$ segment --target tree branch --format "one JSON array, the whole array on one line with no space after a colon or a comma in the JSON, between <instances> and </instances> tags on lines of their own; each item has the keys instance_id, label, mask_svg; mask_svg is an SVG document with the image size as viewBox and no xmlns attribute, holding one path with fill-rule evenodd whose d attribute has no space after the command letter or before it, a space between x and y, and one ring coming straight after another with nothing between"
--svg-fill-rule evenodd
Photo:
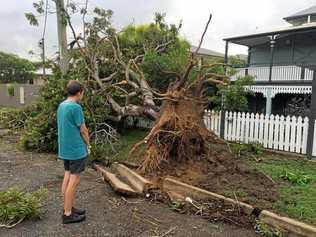
<instances>
[{"instance_id":1,"label":"tree branch","mask_svg":"<svg viewBox=\"0 0 316 237\"><path fill-rule=\"evenodd\" d=\"M205 35L207 31L212 18L212 14L210 14L209 18L206 25L203 33L198 46L192 57L193 59L198 53L198 52L200 49L204 39Z\"/></svg>"},{"instance_id":2,"label":"tree branch","mask_svg":"<svg viewBox=\"0 0 316 237\"><path fill-rule=\"evenodd\" d=\"M100 79L101 82L109 82L113 79L116 74L117 76L117 72L115 72L111 74L107 77Z\"/></svg>"}]
</instances>

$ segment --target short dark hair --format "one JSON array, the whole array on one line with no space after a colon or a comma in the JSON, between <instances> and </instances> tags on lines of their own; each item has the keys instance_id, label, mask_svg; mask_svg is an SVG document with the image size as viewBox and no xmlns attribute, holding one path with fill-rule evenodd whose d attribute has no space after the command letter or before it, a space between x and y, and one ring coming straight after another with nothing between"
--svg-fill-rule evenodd
<instances>
[{"instance_id":1,"label":"short dark hair","mask_svg":"<svg viewBox=\"0 0 316 237\"><path fill-rule=\"evenodd\" d=\"M82 92L84 89L83 85L78 81L74 80L70 80L67 85L67 92L68 96L75 96L78 92Z\"/></svg>"}]
</instances>

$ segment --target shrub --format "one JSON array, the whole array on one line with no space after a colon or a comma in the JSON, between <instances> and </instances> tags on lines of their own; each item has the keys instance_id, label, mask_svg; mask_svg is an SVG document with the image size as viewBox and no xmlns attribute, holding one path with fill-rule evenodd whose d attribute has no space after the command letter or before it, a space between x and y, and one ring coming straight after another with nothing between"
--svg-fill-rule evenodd
<instances>
[{"instance_id":1,"label":"shrub","mask_svg":"<svg viewBox=\"0 0 316 237\"><path fill-rule=\"evenodd\" d=\"M7 87L7 91L9 96L14 96L15 88L14 90L14 85L10 84L8 84Z\"/></svg>"},{"instance_id":2,"label":"shrub","mask_svg":"<svg viewBox=\"0 0 316 237\"><path fill-rule=\"evenodd\" d=\"M233 144L232 147L232 152L239 158L244 158L242 157L249 158L249 157L252 158L257 159L263 152L263 148L261 144L257 143L250 143L248 144Z\"/></svg>"},{"instance_id":3,"label":"shrub","mask_svg":"<svg viewBox=\"0 0 316 237\"><path fill-rule=\"evenodd\" d=\"M280 237L284 236L283 231L279 230L280 229L274 228L269 226L263 222L259 220L256 220L255 223L255 228L256 232L260 234L265 237Z\"/></svg>"},{"instance_id":4,"label":"shrub","mask_svg":"<svg viewBox=\"0 0 316 237\"><path fill-rule=\"evenodd\" d=\"M252 94L253 93L246 89L245 90L245 86L253 85L254 81L253 77L249 76L244 76L246 77L240 77L229 86L225 86L221 85L218 86L218 90L216 95L211 97L210 100L214 103L215 107L215 109L221 109L222 95L224 99L223 104L225 110L232 111L237 111L243 112L248 110L248 101L247 96Z\"/></svg>"},{"instance_id":5,"label":"shrub","mask_svg":"<svg viewBox=\"0 0 316 237\"><path fill-rule=\"evenodd\" d=\"M25 123L28 118L32 117L36 115L38 109L36 105L32 105L21 109L9 108L1 108L0 111L0 125L1 127L10 129L15 130L19 130L24 128Z\"/></svg>"},{"instance_id":6,"label":"shrub","mask_svg":"<svg viewBox=\"0 0 316 237\"><path fill-rule=\"evenodd\" d=\"M47 189L42 188L34 192L30 193L25 192L18 188L11 188L7 190L0 192L0 226L10 228L16 225L26 219L40 218L42 213L42 204L44 199L47 195Z\"/></svg>"},{"instance_id":7,"label":"shrub","mask_svg":"<svg viewBox=\"0 0 316 237\"><path fill-rule=\"evenodd\" d=\"M283 170L279 176L281 178L284 180L288 181L293 184L302 185L303 185L307 184L312 181L312 177L306 174L298 172L297 173L291 172L285 169L283 169Z\"/></svg>"}]
</instances>

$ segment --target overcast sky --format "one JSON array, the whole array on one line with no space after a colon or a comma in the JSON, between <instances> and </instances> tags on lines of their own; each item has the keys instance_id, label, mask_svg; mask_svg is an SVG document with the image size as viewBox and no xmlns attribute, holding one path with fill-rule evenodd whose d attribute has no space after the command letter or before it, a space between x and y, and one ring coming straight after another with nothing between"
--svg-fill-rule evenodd
<instances>
[{"instance_id":1,"label":"overcast sky","mask_svg":"<svg viewBox=\"0 0 316 237\"><path fill-rule=\"evenodd\" d=\"M224 43L222 39L226 37L246 34L270 29L276 27L287 25L281 18L292 14L316 4L316 0L204 0L90 0L90 11L96 6L114 10L113 22L116 27L120 28L130 23L142 23L152 21L155 12L166 12L168 23L173 23L177 24L182 18L183 22L183 26L181 34L185 37L193 44L197 44L208 18L209 13L213 13L213 20L207 33L203 47L221 52L224 52ZM0 51L14 53L29 58L28 51L31 50L39 52L37 45L42 33L42 24L38 27L33 27L28 24L23 13L32 11L32 0L1 0L0 17L0 27L1 31L0 44ZM57 42L56 15L50 15L48 19L47 32L47 45L48 56L52 56L57 50ZM233 46L230 49L230 54L243 53L247 52L244 47Z\"/></svg>"}]
</instances>

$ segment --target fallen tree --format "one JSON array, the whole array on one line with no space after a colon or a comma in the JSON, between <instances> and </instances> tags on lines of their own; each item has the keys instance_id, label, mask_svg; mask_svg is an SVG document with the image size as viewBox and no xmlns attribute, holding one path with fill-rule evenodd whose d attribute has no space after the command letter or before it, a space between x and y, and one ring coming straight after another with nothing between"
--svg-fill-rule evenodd
<instances>
[{"instance_id":1,"label":"fallen tree","mask_svg":"<svg viewBox=\"0 0 316 237\"><path fill-rule=\"evenodd\" d=\"M141 145L146 145L144 161L141 168L145 171L158 169L162 161L190 159L197 156L208 155L210 143L224 142L206 128L203 119L204 109L206 101L204 93L206 84L217 85L227 85L227 76L208 72L218 64L204 66L196 56L201 46L211 20L212 14L209 18L199 44L195 52L188 53L187 62L181 70L165 72L174 75L175 80L169 83L166 93L160 93L151 88L140 66L148 52L160 53L165 51L167 47L177 39L174 33L169 39L165 38L157 42L143 43L143 48L138 55L134 55L121 52L122 36L111 28L109 21L110 13L102 10L95 10L101 18L95 18L94 22L87 27L87 40L94 43L85 43L84 49L78 40L76 42L78 51L86 64L89 76L93 81L96 90L105 97L113 112L108 118L117 122L127 116L144 116L157 121L154 126L144 140L135 145L130 154L137 151ZM115 70L103 79L100 74L100 64L111 64L115 64ZM104 41L106 46L110 48L112 52L107 51L108 57L99 47L100 41ZM156 17L156 26L149 26L161 31L165 26ZM76 39L76 33L71 23L70 16L66 15L70 27ZM125 104L120 103L113 95L114 93L125 99ZM138 104L132 103L132 97L138 97ZM160 109L156 104L155 100L162 101ZM171 32L178 32L179 28L174 28ZM124 75L123 79L119 76L115 79L116 75Z\"/></svg>"},{"instance_id":2,"label":"fallen tree","mask_svg":"<svg viewBox=\"0 0 316 237\"><path fill-rule=\"evenodd\" d=\"M89 114L94 126L93 132L97 135L100 130L104 131L105 137L109 137L110 126L96 126L95 117L100 118L98 124L118 123L128 116L145 117L157 121L145 139L134 146L130 153L141 152L145 149L140 149L144 144L146 148L142 170L154 170L160 167L161 162L171 159L180 160L193 158L197 156L207 156L210 145L215 142L223 142L214 134L206 129L203 119L203 113L206 102L205 91L207 85L227 85L227 76L213 72L215 67L225 67L221 62L209 65L203 65L201 60L196 57L211 20L211 14L196 51L191 54L189 44L179 38L178 34L182 24L177 25L169 25L164 22L164 15L156 14L155 21L149 25L135 26L131 25L119 32L111 26L112 11L98 8L94 9L94 16L91 22L85 22L86 9L82 11L72 6L72 12L81 12L83 16L83 37L78 34L72 24L71 10L64 9L63 16L71 30L74 39L70 46L70 69L67 75L69 79L81 79L88 90L88 99L98 99L97 105L111 108L107 113L102 114L98 111L100 108L88 106ZM153 82L151 78L153 69L160 73L160 78L168 78L164 86L167 90L152 87ZM147 70L149 65L151 70Z\"/></svg>"}]
</instances>

